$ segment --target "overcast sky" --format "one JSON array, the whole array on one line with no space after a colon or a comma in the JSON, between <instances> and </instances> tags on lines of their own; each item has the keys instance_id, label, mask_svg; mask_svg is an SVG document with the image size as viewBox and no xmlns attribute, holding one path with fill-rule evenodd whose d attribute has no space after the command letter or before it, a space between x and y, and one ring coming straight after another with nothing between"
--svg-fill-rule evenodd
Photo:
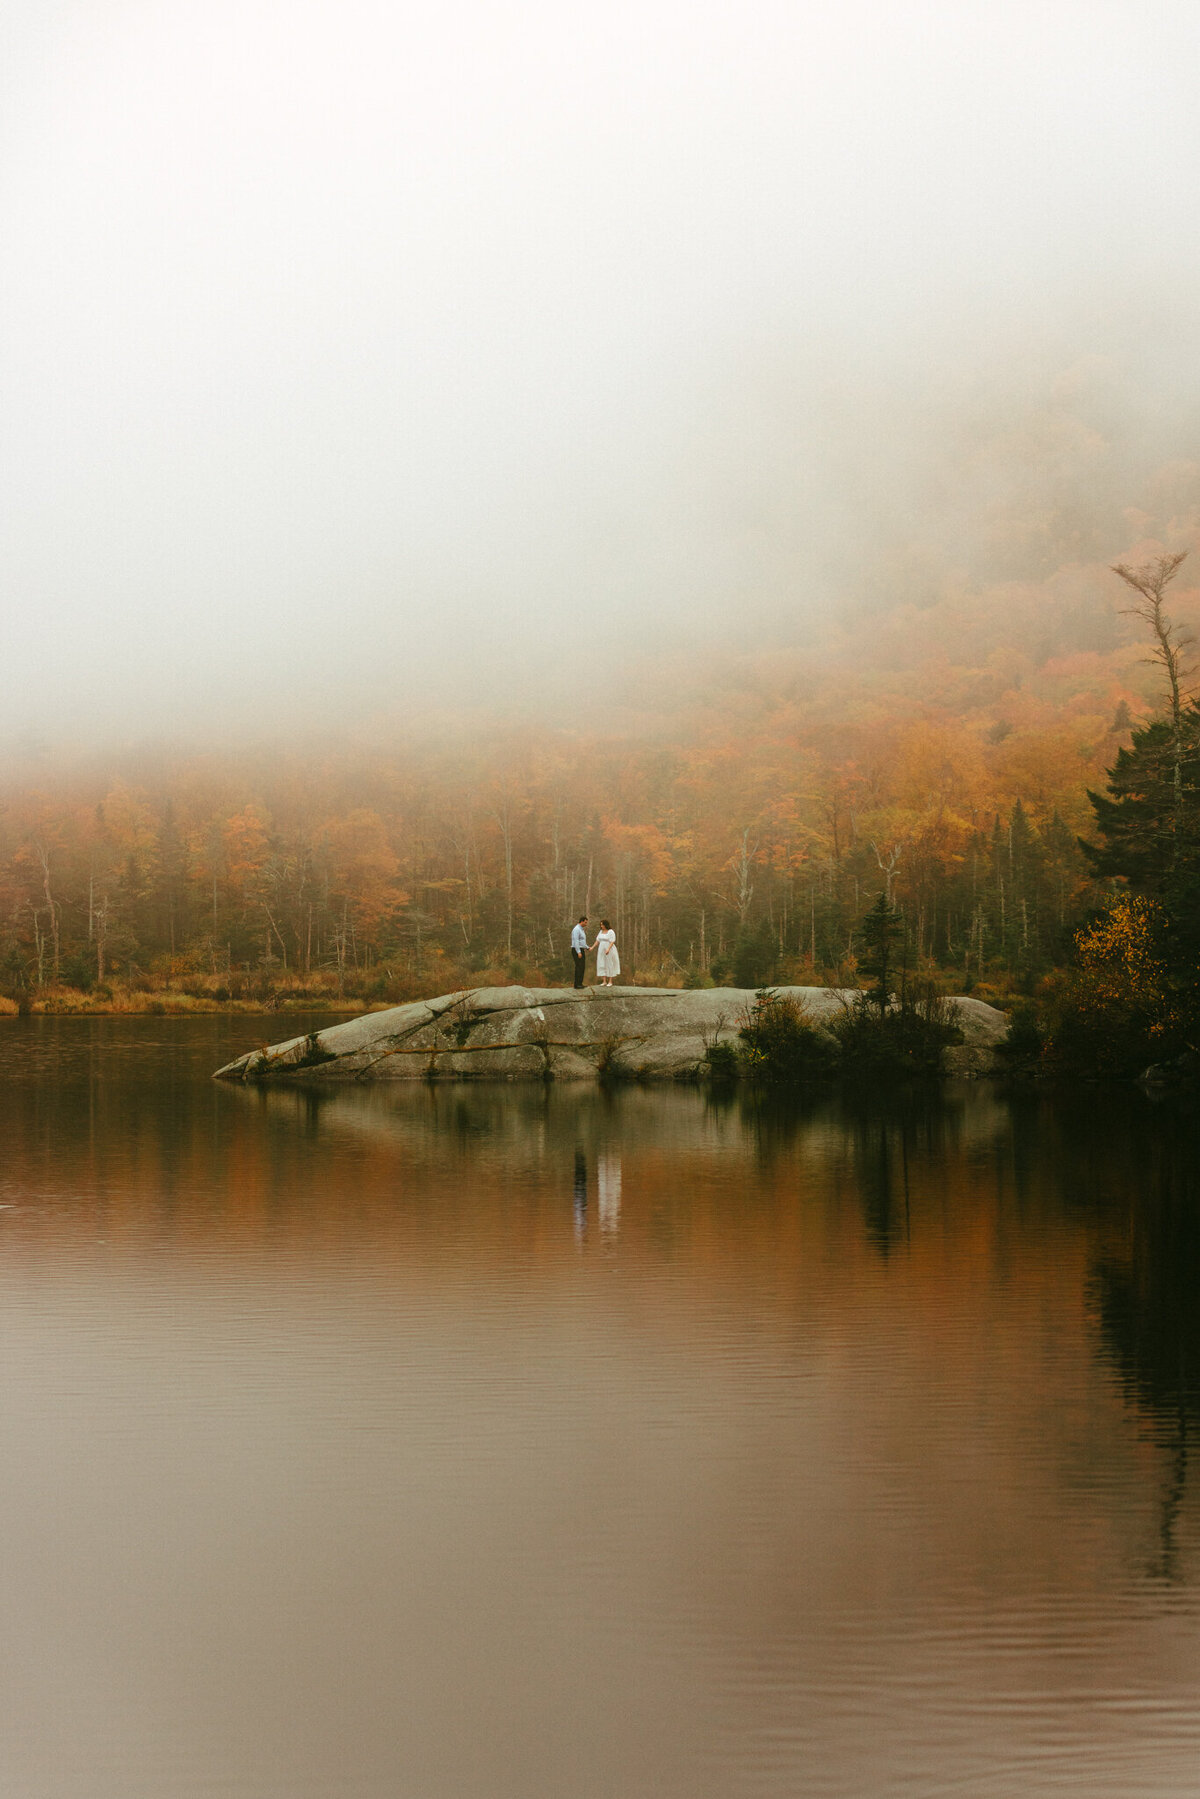
<instances>
[{"instance_id":1,"label":"overcast sky","mask_svg":"<svg viewBox=\"0 0 1200 1799\"><path fill-rule=\"evenodd\" d=\"M325 723L338 715L581 690L671 642L765 641L818 629L872 536L923 539L964 430L998 431L1024 465L1022 420L1067 407L1076 459L1106 457L1105 505L1134 505L1147 468L1195 454L1200 237L1192 217L1200 146L1200 13L1175 0L717 4L323 0L12 0L0 6L0 698L7 734ZM971 507L988 510L1013 474L985 456L956 512L957 552L970 563Z\"/></svg>"}]
</instances>

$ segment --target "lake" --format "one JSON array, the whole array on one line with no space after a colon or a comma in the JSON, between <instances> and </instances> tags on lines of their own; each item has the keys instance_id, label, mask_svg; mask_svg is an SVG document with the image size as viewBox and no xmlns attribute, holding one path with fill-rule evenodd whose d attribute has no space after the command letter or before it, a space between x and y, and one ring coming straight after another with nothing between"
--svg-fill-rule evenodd
<instances>
[{"instance_id":1,"label":"lake","mask_svg":"<svg viewBox=\"0 0 1200 1799\"><path fill-rule=\"evenodd\" d=\"M0 1791L28 1799L681 1799L1195 1795L1200 1777L1200 1202L1196 1123L1122 1092L1002 1095L983 1083L888 1103L829 1099L787 1109L690 1091L494 1085L270 1092L213 1084L210 1070L246 1049L321 1021L242 1018L0 1020Z\"/></svg>"}]
</instances>

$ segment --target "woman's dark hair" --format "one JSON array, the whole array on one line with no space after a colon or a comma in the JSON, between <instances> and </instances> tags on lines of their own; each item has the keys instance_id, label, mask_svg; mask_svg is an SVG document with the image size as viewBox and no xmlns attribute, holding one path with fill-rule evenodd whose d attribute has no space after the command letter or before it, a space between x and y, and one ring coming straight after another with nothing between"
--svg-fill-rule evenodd
<instances>
[{"instance_id":1,"label":"woman's dark hair","mask_svg":"<svg viewBox=\"0 0 1200 1799\"><path fill-rule=\"evenodd\" d=\"M611 928L609 922L606 918L602 918L601 923L603 929L607 930Z\"/></svg>"}]
</instances>

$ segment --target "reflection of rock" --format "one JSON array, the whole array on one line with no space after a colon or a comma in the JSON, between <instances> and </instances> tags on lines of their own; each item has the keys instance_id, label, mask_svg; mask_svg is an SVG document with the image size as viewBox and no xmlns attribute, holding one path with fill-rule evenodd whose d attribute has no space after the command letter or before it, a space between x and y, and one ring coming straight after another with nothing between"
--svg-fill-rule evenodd
<instances>
[{"instance_id":1,"label":"reflection of rock","mask_svg":"<svg viewBox=\"0 0 1200 1799\"><path fill-rule=\"evenodd\" d=\"M685 1078L697 1070L709 1043L734 1036L754 993L735 989L687 990L631 988L539 989L511 987L470 990L374 1013L246 1055L218 1071L218 1078L247 1081L299 1078L306 1081L500 1077L590 1078L619 1071L655 1078ZM963 998L952 1001L965 1042L948 1054L951 1066L962 1072L986 1072L1008 1022L1003 1014L979 1001ZM848 996L822 988L780 988L803 1002L812 1022L819 1026L835 1015Z\"/></svg>"}]
</instances>

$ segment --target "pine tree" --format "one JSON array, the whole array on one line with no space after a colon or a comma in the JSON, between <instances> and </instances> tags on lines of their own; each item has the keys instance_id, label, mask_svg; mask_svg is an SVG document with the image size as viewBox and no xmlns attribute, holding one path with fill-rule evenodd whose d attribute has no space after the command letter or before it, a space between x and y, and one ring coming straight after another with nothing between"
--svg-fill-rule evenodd
<instances>
[{"instance_id":1,"label":"pine tree","mask_svg":"<svg viewBox=\"0 0 1200 1799\"><path fill-rule=\"evenodd\" d=\"M1173 719L1158 719L1133 732L1130 747L1120 747L1115 764L1108 772L1107 795L1088 792L1102 844L1080 843L1095 875L1124 877L1140 893L1166 900L1183 885L1191 887L1200 876L1200 707L1193 703L1183 709L1177 726Z\"/></svg>"},{"instance_id":2,"label":"pine tree","mask_svg":"<svg viewBox=\"0 0 1200 1799\"><path fill-rule=\"evenodd\" d=\"M886 891L881 891L874 905L861 921L860 928L864 949L859 959L859 967L865 973L875 978L874 997L882 1016L886 1014L898 950L904 935L902 917L889 902Z\"/></svg>"},{"instance_id":3,"label":"pine tree","mask_svg":"<svg viewBox=\"0 0 1200 1799\"><path fill-rule=\"evenodd\" d=\"M1161 952L1190 1014L1200 1010L1200 779L1200 706L1193 702L1183 708L1179 720L1159 719L1133 733L1131 747L1120 749L1107 783L1107 797L1088 792L1102 844L1080 843L1095 875L1124 878L1136 893L1159 903L1161 923Z\"/></svg>"}]
</instances>

